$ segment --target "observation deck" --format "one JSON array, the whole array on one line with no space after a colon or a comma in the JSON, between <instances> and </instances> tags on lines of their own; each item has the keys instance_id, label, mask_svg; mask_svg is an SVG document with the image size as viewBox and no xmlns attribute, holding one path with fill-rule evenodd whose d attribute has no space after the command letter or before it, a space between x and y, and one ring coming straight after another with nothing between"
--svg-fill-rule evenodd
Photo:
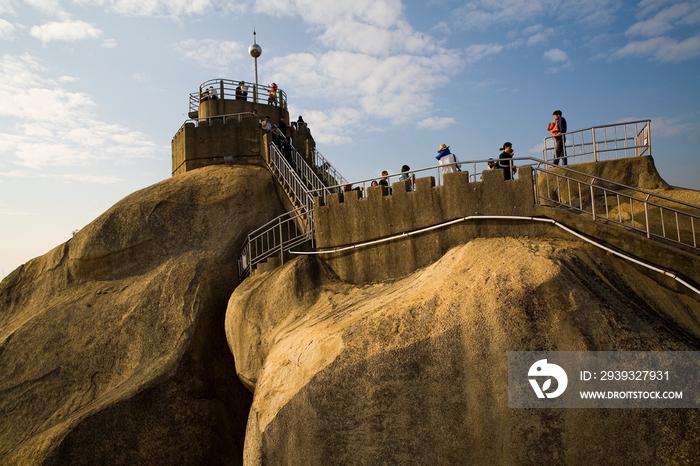
<instances>
[{"instance_id":1,"label":"observation deck","mask_svg":"<svg viewBox=\"0 0 700 466\"><path fill-rule=\"evenodd\" d=\"M188 118L176 133L171 142L172 156L172 174L177 175L203 166L222 164L249 164L262 165L266 146L261 129L260 121L269 116L272 124L276 124L283 118L290 124L286 93L281 89L273 90L272 86L258 85L246 81L217 78L202 82L197 91L189 94L188 103Z\"/></svg>"},{"instance_id":2,"label":"observation deck","mask_svg":"<svg viewBox=\"0 0 700 466\"><path fill-rule=\"evenodd\" d=\"M198 91L190 94L188 104L188 118L193 119L204 119L215 116L252 112L255 108L262 117L269 116L274 123L282 116L288 117L287 96L285 92L278 87L275 94L270 86L260 85L244 81L218 78L205 81L200 84ZM236 91L240 83L245 87L245 91ZM214 91L212 96L209 92L210 88Z\"/></svg>"}]
</instances>

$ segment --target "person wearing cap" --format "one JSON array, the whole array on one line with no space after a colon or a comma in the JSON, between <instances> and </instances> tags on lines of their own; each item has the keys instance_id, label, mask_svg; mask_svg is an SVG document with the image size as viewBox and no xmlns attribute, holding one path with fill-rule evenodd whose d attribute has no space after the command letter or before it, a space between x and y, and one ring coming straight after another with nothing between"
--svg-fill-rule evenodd
<instances>
[{"instance_id":1,"label":"person wearing cap","mask_svg":"<svg viewBox=\"0 0 700 466\"><path fill-rule=\"evenodd\" d=\"M442 167L443 176L448 173L452 173L460 170L461 166L456 156L450 152L449 146L446 146L443 142L439 147L436 157L439 163Z\"/></svg>"},{"instance_id":2,"label":"person wearing cap","mask_svg":"<svg viewBox=\"0 0 700 466\"><path fill-rule=\"evenodd\" d=\"M514 152L512 148L512 144L506 141L500 149L502 151L499 157L497 164L497 168L503 169L504 175L505 180L512 180L512 159Z\"/></svg>"}]
</instances>

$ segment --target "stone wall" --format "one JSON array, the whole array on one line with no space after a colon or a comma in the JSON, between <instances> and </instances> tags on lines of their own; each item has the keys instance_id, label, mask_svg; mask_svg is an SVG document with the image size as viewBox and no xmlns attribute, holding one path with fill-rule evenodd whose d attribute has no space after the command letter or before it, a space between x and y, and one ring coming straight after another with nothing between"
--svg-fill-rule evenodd
<instances>
[{"instance_id":1,"label":"stone wall","mask_svg":"<svg viewBox=\"0 0 700 466\"><path fill-rule=\"evenodd\" d=\"M483 172L483 181L470 183L468 173L464 171L445 175L443 186L435 186L434 177L417 178L415 191L407 191L406 182L393 183L391 194L382 186L369 188L364 199L359 191L330 195L324 204L320 198L316 202L316 245L318 250L331 250L348 245L376 240L413 231L463 217L479 215L499 215L532 216L534 212L534 195L532 171L530 167L521 167L516 180L504 181L502 170L488 170ZM378 244L322 256L340 278L351 283L375 282L404 276L437 260L449 249L477 237L520 236L538 236L543 234L543 225L532 221L490 220L466 221L427 232Z\"/></svg>"},{"instance_id":2,"label":"stone wall","mask_svg":"<svg viewBox=\"0 0 700 466\"><path fill-rule=\"evenodd\" d=\"M196 125L192 123L185 123L172 140L172 172L173 176L206 166L227 163L240 164L261 164L262 144L261 132L258 118L248 114L240 119L234 118L228 118L225 122L220 119L212 119L209 123L205 120Z\"/></svg>"},{"instance_id":3,"label":"stone wall","mask_svg":"<svg viewBox=\"0 0 700 466\"><path fill-rule=\"evenodd\" d=\"M201 121L209 117L224 115L229 115L243 113L251 113L255 108L261 121L268 115L272 124L276 124L281 118L285 118L289 125L289 115L287 109L283 107L263 104L255 104L250 100L218 99L205 101L200 103L198 111L198 117Z\"/></svg>"}]
</instances>

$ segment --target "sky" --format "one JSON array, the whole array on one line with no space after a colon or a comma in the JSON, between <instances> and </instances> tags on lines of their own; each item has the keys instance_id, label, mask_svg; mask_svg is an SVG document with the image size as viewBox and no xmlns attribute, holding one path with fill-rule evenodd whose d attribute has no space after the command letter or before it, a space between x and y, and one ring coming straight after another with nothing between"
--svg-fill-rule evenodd
<instances>
[{"instance_id":1,"label":"sky","mask_svg":"<svg viewBox=\"0 0 700 466\"><path fill-rule=\"evenodd\" d=\"M189 96L204 81L217 78L254 81L253 59L247 53L254 29L263 52L258 61L260 84L275 82L287 93L292 119L302 114L321 152L348 180L370 178L385 170L396 173L404 163L415 169L434 165L438 146L445 142L462 161L497 157L503 141L511 141L517 156L539 156L553 110L562 110L570 131L625 121L652 119L652 153L662 177L672 185L700 189L700 1L642 0L433 0L421 1L375 0L0 0L0 279L26 261L54 249L126 195L171 177L170 141L187 117Z\"/></svg>"}]
</instances>

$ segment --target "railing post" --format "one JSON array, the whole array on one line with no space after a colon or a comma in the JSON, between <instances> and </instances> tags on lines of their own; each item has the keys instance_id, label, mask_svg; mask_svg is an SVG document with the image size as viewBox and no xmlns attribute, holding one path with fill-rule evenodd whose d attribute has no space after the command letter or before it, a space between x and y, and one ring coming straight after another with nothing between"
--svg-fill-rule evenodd
<instances>
[{"instance_id":1,"label":"railing post","mask_svg":"<svg viewBox=\"0 0 700 466\"><path fill-rule=\"evenodd\" d=\"M647 195L644 200L645 219L646 225L646 230L647 238L651 238L650 225L649 218L648 203L649 195ZM664 222L663 215L663 211L661 211L661 220L662 226ZM632 211L631 213L632 217L634 214ZM665 228L662 228L664 231L665 232ZM665 237L665 233L664 234Z\"/></svg>"},{"instance_id":2,"label":"railing post","mask_svg":"<svg viewBox=\"0 0 700 466\"><path fill-rule=\"evenodd\" d=\"M279 238L280 260L280 265L284 265L284 260L283 256L284 252L283 245L283 238L282 233L283 235L282 227L282 223L283 222L279 221Z\"/></svg>"},{"instance_id":3,"label":"railing post","mask_svg":"<svg viewBox=\"0 0 700 466\"><path fill-rule=\"evenodd\" d=\"M591 131L592 131L593 152L595 162L599 162L599 158L598 153L596 139L596 132L594 127Z\"/></svg>"}]
</instances>

